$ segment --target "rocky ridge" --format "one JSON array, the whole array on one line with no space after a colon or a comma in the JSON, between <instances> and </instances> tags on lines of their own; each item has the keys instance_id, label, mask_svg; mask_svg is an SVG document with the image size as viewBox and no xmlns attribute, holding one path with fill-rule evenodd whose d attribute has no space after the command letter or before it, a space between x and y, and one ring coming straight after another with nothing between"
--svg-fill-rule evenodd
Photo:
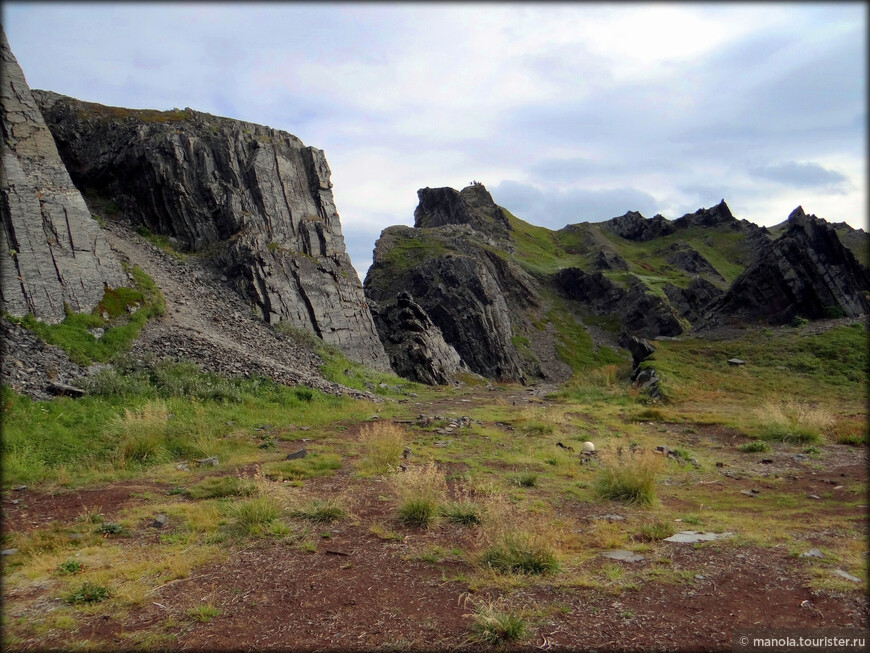
<instances>
[{"instance_id":1,"label":"rocky ridge","mask_svg":"<svg viewBox=\"0 0 870 653\"><path fill-rule=\"evenodd\" d=\"M114 288L126 284L127 278L65 168L22 72L10 49L4 33L0 29L0 58L2 62L2 87L0 91L0 110L2 114L2 171L0 175L0 213L3 219L0 234L0 297L3 310L17 317L29 313L50 323L60 322L65 316L66 307L75 312L90 312L103 297L106 286Z\"/></svg>"},{"instance_id":2,"label":"rocky ridge","mask_svg":"<svg viewBox=\"0 0 870 653\"><path fill-rule=\"evenodd\" d=\"M107 107L43 91L33 92L75 184L101 199L132 224L165 236L180 251L207 252L212 261L224 270L229 283L270 325L282 320L295 327L312 331L327 343L340 348L348 357L378 370L389 370L389 362L379 339L358 278L347 255L331 188L330 171L322 150L306 146L295 136L269 127L213 116L189 109L164 112Z\"/></svg>"}]
</instances>

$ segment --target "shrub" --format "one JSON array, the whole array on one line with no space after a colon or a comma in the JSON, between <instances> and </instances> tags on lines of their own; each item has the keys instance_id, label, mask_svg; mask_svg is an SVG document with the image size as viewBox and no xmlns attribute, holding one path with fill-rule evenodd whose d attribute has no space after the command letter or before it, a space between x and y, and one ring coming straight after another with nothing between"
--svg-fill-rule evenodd
<instances>
[{"instance_id":1,"label":"shrub","mask_svg":"<svg viewBox=\"0 0 870 653\"><path fill-rule=\"evenodd\" d=\"M740 446L739 450L744 453L761 453L770 451L770 447L766 442L760 441L753 441Z\"/></svg>"},{"instance_id":2,"label":"shrub","mask_svg":"<svg viewBox=\"0 0 870 653\"><path fill-rule=\"evenodd\" d=\"M472 618L471 632L473 640L490 644L496 644L503 641L515 641L521 639L526 634L526 624L522 617L502 610L498 602L485 604L481 603L476 606L473 613L466 615Z\"/></svg>"},{"instance_id":3,"label":"shrub","mask_svg":"<svg viewBox=\"0 0 870 653\"><path fill-rule=\"evenodd\" d=\"M655 500L655 490L656 480L662 465L661 458L647 451L635 451L609 460L607 465L602 469L595 485L596 493L603 498L646 506L653 504Z\"/></svg>"},{"instance_id":4,"label":"shrub","mask_svg":"<svg viewBox=\"0 0 870 653\"><path fill-rule=\"evenodd\" d=\"M554 573L560 568L554 552L548 543L541 537L531 533L516 531L503 533L493 544L483 551L479 559L481 564L503 573L542 575Z\"/></svg>"},{"instance_id":5,"label":"shrub","mask_svg":"<svg viewBox=\"0 0 870 653\"><path fill-rule=\"evenodd\" d=\"M397 425L387 422L377 422L362 426L360 437L364 450L363 455L358 464L359 472L363 475L387 474L396 468L404 447L404 433Z\"/></svg>"},{"instance_id":6,"label":"shrub","mask_svg":"<svg viewBox=\"0 0 870 653\"><path fill-rule=\"evenodd\" d=\"M397 511L397 517L399 521L408 526L428 527L438 516L440 504L446 490L446 483L444 473L438 469L433 461L425 465L412 467L403 473L393 477L393 484L399 499Z\"/></svg>"},{"instance_id":7,"label":"shrub","mask_svg":"<svg viewBox=\"0 0 870 653\"><path fill-rule=\"evenodd\" d=\"M109 591L105 588L90 582L85 582L77 589L73 591L65 597L65 602L73 604L81 604L102 602L110 597Z\"/></svg>"}]
</instances>

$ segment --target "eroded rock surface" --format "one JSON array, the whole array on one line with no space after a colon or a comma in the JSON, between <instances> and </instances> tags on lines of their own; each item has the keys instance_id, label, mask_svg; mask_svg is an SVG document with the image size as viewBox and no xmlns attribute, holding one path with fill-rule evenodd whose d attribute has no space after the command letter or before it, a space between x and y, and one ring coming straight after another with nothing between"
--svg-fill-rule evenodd
<instances>
[{"instance_id":1,"label":"eroded rock surface","mask_svg":"<svg viewBox=\"0 0 870 653\"><path fill-rule=\"evenodd\" d=\"M870 270L859 263L852 252L842 245L833 226L798 207L789 216L787 229L781 237L768 243L756 262L747 268L734 282L725 295L712 306L696 327L700 329L740 320L767 322L771 324L782 324L797 316L813 319L839 316L856 317L867 313L870 308Z\"/></svg>"},{"instance_id":2,"label":"eroded rock surface","mask_svg":"<svg viewBox=\"0 0 870 653\"><path fill-rule=\"evenodd\" d=\"M65 318L65 305L75 312L91 312L103 297L106 286L114 288L128 284L127 278L65 168L54 142L4 34L0 30L0 57L2 61L2 88L0 92L0 112L3 140L0 179L0 213L3 219L0 234L0 296L3 310L15 316L31 313L49 323L57 322Z\"/></svg>"},{"instance_id":3,"label":"eroded rock surface","mask_svg":"<svg viewBox=\"0 0 870 653\"><path fill-rule=\"evenodd\" d=\"M329 168L322 150L307 146L291 134L260 125L212 116L189 109L164 112L106 107L43 91L33 93L57 142L59 150L76 185L104 199L134 223L168 237L176 249L208 253L212 260L224 269L229 282L269 324L282 321L313 332L354 359L382 371L390 367L377 333L358 278L347 254L332 193Z\"/></svg>"},{"instance_id":4,"label":"eroded rock surface","mask_svg":"<svg viewBox=\"0 0 870 653\"><path fill-rule=\"evenodd\" d=\"M407 379L431 385L443 385L451 383L457 374L468 369L454 348L446 343L441 332L428 315L414 300L408 292L400 292L395 303L389 304L382 310L375 305L371 306L376 325L383 338L383 342L390 359L391 366L395 373Z\"/></svg>"}]
</instances>

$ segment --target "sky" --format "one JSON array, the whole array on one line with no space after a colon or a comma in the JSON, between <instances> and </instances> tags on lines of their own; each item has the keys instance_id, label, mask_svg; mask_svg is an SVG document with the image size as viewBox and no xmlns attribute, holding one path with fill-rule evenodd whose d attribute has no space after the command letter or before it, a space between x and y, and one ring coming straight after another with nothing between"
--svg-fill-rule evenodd
<instances>
[{"instance_id":1,"label":"sky","mask_svg":"<svg viewBox=\"0 0 870 653\"><path fill-rule=\"evenodd\" d=\"M827 220L867 229L867 3L266 3L3 3L2 24L30 86L108 105L154 109L189 108L284 129L326 153L348 252L363 279L379 232L393 224L412 225L418 188L449 186L460 190L474 179L483 183L499 204L527 222L556 229L575 222L605 220L633 210L674 219L725 199L735 216L768 226L782 222L797 205Z\"/></svg>"}]
</instances>

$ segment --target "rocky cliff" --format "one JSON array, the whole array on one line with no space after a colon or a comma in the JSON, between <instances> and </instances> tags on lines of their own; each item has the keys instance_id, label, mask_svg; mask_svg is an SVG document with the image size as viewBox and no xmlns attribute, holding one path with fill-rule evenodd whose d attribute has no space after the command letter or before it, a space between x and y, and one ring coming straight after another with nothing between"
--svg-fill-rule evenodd
<instances>
[{"instance_id":1,"label":"rocky cliff","mask_svg":"<svg viewBox=\"0 0 870 653\"><path fill-rule=\"evenodd\" d=\"M328 344L335 345L353 359L380 370L389 370L389 361L379 339L357 275L347 255L331 188L330 171L322 150L306 146L291 134L259 125L213 116L189 109L162 112L108 107L42 91L33 93L75 184L134 224L166 237L176 249L203 253L223 270L229 282L269 324L284 321L295 327L313 331Z\"/></svg>"},{"instance_id":2,"label":"rocky cliff","mask_svg":"<svg viewBox=\"0 0 870 653\"><path fill-rule=\"evenodd\" d=\"M431 322L468 368L487 377L524 382L565 379L572 372L628 358L624 343L640 338L671 337L735 319L781 322L799 314L809 318L866 313L869 285L865 269L836 236L839 232L855 247L867 241L844 225L832 225L798 211L790 217L787 228L770 230L734 217L725 202L672 220L659 215L649 219L634 211L603 223L569 225L556 232L527 224L495 204L483 185L475 183L462 190L421 188L414 227L390 227L381 234L364 287L368 298L386 318L376 320L381 336L391 352L414 352L414 364L405 353L400 373L419 380L434 379L436 354L424 355L419 325L409 329L385 316L401 313L400 304L414 305L416 325ZM437 383L451 376L441 367Z\"/></svg>"},{"instance_id":3,"label":"rocky cliff","mask_svg":"<svg viewBox=\"0 0 870 653\"><path fill-rule=\"evenodd\" d=\"M710 306L697 325L698 329L738 321L749 321L782 324L797 316L812 319L827 317L856 317L867 313L870 305L870 272L840 240L835 227L798 207L789 216L785 231L780 237L768 243L756 260L734 282L726 293Z\"/></svg>"},{"instance_id":4,"label":"rocky cliff","mask_svg":"<svg viewBox=\"0 0 870 653\"><path fill-rule=\"evenodd\" d=\"M0 121L3 137L0 179L0 214L3 218L0 233L0 298L2 310L18 317L29 313L48 322L58 322L65 317L65 307L76 312L91 312L103 297L106 287L119 287L129 283L126 276L66 170L54 142L4 34L0 30L0 57L2 61L0 97Z\"/></svg>"}]
</instances>

